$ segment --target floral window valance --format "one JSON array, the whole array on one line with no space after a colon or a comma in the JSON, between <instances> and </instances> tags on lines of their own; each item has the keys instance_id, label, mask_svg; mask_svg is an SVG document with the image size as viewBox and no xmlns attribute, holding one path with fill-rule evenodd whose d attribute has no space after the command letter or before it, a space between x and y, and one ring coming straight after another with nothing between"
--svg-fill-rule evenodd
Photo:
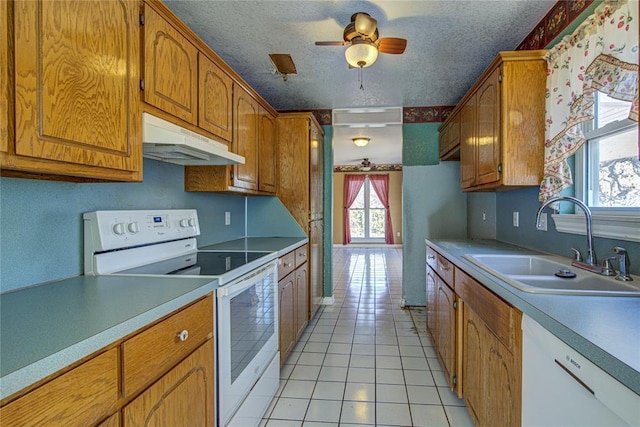
<instances>
[{"instance_id":1,"label":"floral window valance","mask_svg":"<svg viewBox=\"0 0 640 427\"><path fill-rule=\"evenodd\" d=\"M565 188L573 184L571 172L566 159L572 155L583 145L585 141L580 124L593 120L594 91L599 91L617 99L630 102L629 119L638 122L638 2L632 1L630 5L626 0L605 0L576 30L572 35L567 36L547 53L548 71L546 93L544 177L540 189L539 200L543 202L557 195Z\"/></svg>"}]
</instances>

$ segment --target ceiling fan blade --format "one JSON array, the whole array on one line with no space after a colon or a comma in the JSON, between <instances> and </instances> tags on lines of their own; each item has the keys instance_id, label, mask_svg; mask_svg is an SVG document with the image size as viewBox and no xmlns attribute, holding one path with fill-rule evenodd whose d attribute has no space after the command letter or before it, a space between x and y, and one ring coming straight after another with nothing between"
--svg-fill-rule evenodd
<instances>
[{"instance_id":1,"label":"ceiling fan blade","mask_svg":"<svg viewBox=\"0 0 640 427\"><path fill-rule=\"evenodd\" d=\"M361 12L356 14L355 21L355 30L359 33L368 37L371 37L375 32L377 28L377 20L373 18L369 15Z\"/></svg>"},{"instance_id":2,"label":"ceiling fan blade","mask_svg":"<svg viewBox=\"0 0 640 427\"><path fill-rule=\"evenodd\" d=\"M317 41L316 40L315 45L320 46L343 46L347 44L348 44L348 42L342 41Z\"/></svg>"},{"instance_id":3,"label":"ceiling fan blade","mask_svg":"<svg viewBox=\"0 0 640 427\"><path fill-rule=\"evenodd\" d=\"M383 38L378 41L378 48L379 52L389 54L402 54L405 50L407 43L407 39L388 37L390 38Z\"/></svg>"}]
</instances>

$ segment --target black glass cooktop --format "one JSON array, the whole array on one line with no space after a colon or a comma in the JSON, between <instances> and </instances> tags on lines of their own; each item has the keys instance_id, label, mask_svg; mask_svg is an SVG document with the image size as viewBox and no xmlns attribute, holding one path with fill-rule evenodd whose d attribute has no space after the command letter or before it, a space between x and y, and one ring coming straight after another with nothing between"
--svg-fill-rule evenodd
<instances>
[{"instance_id":1,"label":"black glass cooktop","mask_svg":"<svg viewBox=\"0 0 640 427\"><path fill-rule=\"evenodd\" d=\"M172 274L181 275L190 275L217 276L246 265L270 254L269 252L197 252L191 254L178 257L118 272L117 274L133 274L166 275Z\"/></svg>"}]
</instances>

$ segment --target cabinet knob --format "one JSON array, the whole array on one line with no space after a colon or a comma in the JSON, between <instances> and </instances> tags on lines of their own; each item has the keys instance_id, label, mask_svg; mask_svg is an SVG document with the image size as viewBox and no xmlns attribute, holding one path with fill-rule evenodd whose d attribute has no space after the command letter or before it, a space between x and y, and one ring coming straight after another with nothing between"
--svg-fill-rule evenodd
<instances>
[{"instance_id":1,"label":"cabinet knob","mask_svg":"<svg viewBox=\"0 0 640 427\"><path fill-rule=\"evenodd\" d=\"M179 340L183 342L187 340L189 335L188 331L186 330L182 330L177 336Z\"/></svg>"}]
</instances>

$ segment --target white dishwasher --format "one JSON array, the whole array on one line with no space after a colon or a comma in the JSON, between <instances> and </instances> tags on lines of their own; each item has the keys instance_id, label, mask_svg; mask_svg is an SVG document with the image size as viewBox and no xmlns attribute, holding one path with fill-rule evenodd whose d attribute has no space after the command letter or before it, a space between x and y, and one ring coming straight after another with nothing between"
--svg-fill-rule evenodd
<instances>
[{"instance_id":1,"label":"white dishwasher","mask_svg":"<svg viewBox=\"0 0 640 427\"><path fill-rule=\"evenodd\" d=\"M523 335L522 418L522 426L640 426L640 396L613 378L529 317L525 315L522 322Z\"/></svg>"}]
</instances>

